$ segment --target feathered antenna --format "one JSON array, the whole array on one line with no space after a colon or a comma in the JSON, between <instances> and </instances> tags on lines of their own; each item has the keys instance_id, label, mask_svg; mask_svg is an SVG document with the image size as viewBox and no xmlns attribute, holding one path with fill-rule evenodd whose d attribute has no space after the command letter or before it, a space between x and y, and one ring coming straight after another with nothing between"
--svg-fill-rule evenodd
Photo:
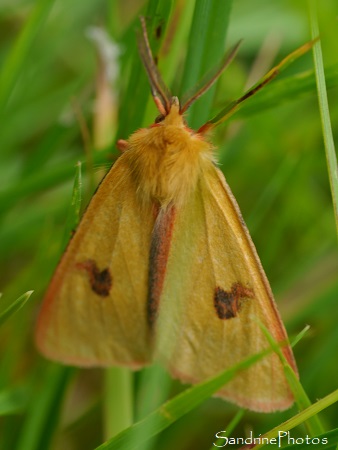
<instances>
[{"instance_id":1,"label":"feathered antenna","mask_svg":"<svg viewBox=\"0 0 338 450\"><path fill-rule=\"evenodd\" d=\"M151 88L152 95L159 112L165 116L169 113L171 105L171 95L170 91L164 82L157 67L150 47L145 19L142 15L140 18L142 29L142 33L140 33L137 40L138 44L139 53L142 61L147 73Z\"/></svg>"}]
</instances>

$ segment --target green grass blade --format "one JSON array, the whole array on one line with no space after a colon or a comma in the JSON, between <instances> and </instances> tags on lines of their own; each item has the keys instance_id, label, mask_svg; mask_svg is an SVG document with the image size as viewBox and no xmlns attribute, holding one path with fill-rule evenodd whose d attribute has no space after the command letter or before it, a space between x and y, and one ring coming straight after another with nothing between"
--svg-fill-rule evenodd
<instances>
[{"instance_id":1,"label":"green grass blade","mask_svg":"<svg viewBox=\"0 0 338 450\"><path fill-rule=\"evenodd\" d=\"M69 212L68 212L63 243L63 248L65 248L70 238L74 232L79 222L80 218L81 203L82 189L82 181L81 162L76 163L76 170L74 180L72 195L71 203L69 208Z\"/></svg>"},{"instance_id":2,"label":"green grass blade","mask_svg":"<svg viewBox=\"0 0 338 450\"><path fill-rule=\"evenodd\" d=\"M0 193L0 213L4 213L6 210L11 208L15 202L27 197L27 195L32 195L39 192L43 189L46 190L52 188L69 179L71 179L74 174L74 163L68 161L60 163L52 168L47 169L47 168L42 171L32 173L22 177L20 184L14 183L2 191ZM107 162L107 153L105 150L101 152L97 152L93 155L94 163L96 166Z\"/></svg>"},{"instance_id":3,"label":"green grass blade","mask_svg":"<svg viewBox=\"0 0 338 450\"><path fill-rule=\"evenodd\" d=\"M28 413L23 428L22 428L16 450L45 450L48 448L58 422L61 408L63 402L65 389L74 372L74 368L67 368L58 365L50 364L36 374L39 378L38 388L40 389L33 395L28 409Z\"/></svg>"},{"instance_id":4,"label":"green grass blade","mask_svg":"<svg viewBox=\"0 0 338 450\"><path fill-rule=\"evenodd\" d=\"M213 1L204 0L196 0L191 26L186 59L181 85L180 98L186 92L190 90L199 80L203 58L204 46L207 33L207 26Z\"/></svg>"},{"instance_id":5,"label":"green grass blade","mask_svg":"<svg viewBox=\"0 0 338 450\"><path fill-rule=\"evenodd\" d=\"M327 94L322 52L320 40L313 46L313 55L316 79L318 95L319 106L321 118L323 133L328 169L330 183L337 231L338 234L338 168L331 123ZM313 38L319 36L319 30L317 18L317 4L316 0L309 0L311 33Z\"/></svg>"},{"instance_id":6,"label":"green grass blade","mask_svg":"<svg viewBox=\"0 0 338 450\"><path fill-rule=\"evenodd\" d=\"M228 425L225 427L226 431L222 432L224 437L225 436L225 432L227 437L231 436L232 433L242 418L243 418L245 411L244 409L240 409L235 415ZM209 450L214 450L216 446L216 448L224 447L224 438L220 437L213 443Z\"/></svg>"},{"instance_id":7,"label":"green grass blade","mask_svg":"<svg viewBox=\"0 0 338 450\"><path fill-rule=\"evenodd\" d=\"M142 444L141 440L136 441L135 436L142 437L147 440L161 432L186 414L195 408L220 389L225 384L231 380L238 372L248 367L261 359L271 352L271 349L257 354L255 354L210 380L196 385L188 389L167 402L144 419L138 422L109 441L97 447L97 450L129 450L138 449L138 446Z\"/></svg>"},{"instance_id":8,"label":"green grass blade","mask_svg":"<svg viewBox=\"0 0 338 450\"><path fill-rule=\"evenodd\" d=\"M139 388L133 402L137 405L134 417L134 422L140 421L159 407L168 397L170 387L172 383L172 379L162 367L155 364L153 366L145 368L141 373L139 379ZM156 449L158 444L156 439L149 439L149 430L147 426L136 428L130 436L129 446L141 450L147 450ZM112 389L112 399L114 399L112 406L113 408L113 404L116 410L116 414L120 414L120 411L118 407L119 401L116 402L116 389L119 389L119 385L115 385ZM114 435L111 433L110 437Z\"/></svg>"},{"instance_id":9,"label":"green grass blade","mask_svg":"<svg viewBox=\"0 0 338 450\"><path fill-rule=\"evenodd\" d=\"M317 449L326 449L335 448L338 443L338 428L330 431L314 437L310 438L308 442L307 442L305 437L303 443L300 441L292 445L283 446L282 448L286 450L292 449L305 450L309 449L309 446L313 446Z\"/></svg>"},{"instance_id":10,"label":"green grass blade","mask_svg":"<svg viewBox=\"0 0 338 450\"><path fill-rule=\"evenodd\" d=\"M285 376L289 384L291 390L294 396L297 406L299 410L303 410L311 405L311 403L303 387L294 371L289 364L285 357L285 356L280 347L270 334L268 330L261 324L261 328L272 348L278 355L283 365ZM309 419L305 424L309 432L312 436L325 432L317 415ZM298 342L300 338L297 336L296 341ZM304 331L300 334L304 336Z\"/></svg>"},{"instance_id":11,"label":"green grass blade","mask_svg":"<svg viewBox=\"0 0 338 450\"><path fill-rule=\"evenodd\" d=\"M232 1L219 2L218 0L197 0L195 6L193 18L190 30L187 58L185 62L185 67L182 80L181 93L181 97L194 87L206 73L220 62L225 53L225 40L231 13ZM214 98L216 87L214 84L205 95L188 110L187 115L191 127L196 129L210 117L210 111Z\"/></svg>"},{"instance_id":12,"label":"green grass blade","mask_svg":"<svg viewBox=\"0 0 338 450\"><path fill-rule=\"evenodd\" d=\"M27 405L27 401L29 394L27 386L21 386L19 387L0 392L0 416L5 416L5 415L21 413L26 405Z\"/></svg>"},{"instance_id":13,"label":"green grass blade","mask_svg":"<svg viewBox=\"0 0 338 450\"><path fill-rule=\"evenodd\" d=\"M255 84L246 91L243 96L236 100L230 103L213 118L209 120L206 124L206 128L210 127L214 127L223 122L228 120L239 109L240 109L245 102L260 91L278 75L281 71L286 69L290 64L310 50L314 43L315 42L311 41L303 45L297 49L292 52L283 59L266 74Z\"/></svg>"},{"instance_id":14,"label":"green grass blade","mask_svg":"<svg viewBox=\"0 0 338 450\"><path fill-rule=\"evenodd\" d=\"M48 189L71 177L74 173L74 169L70 163L64 163L50 170L45 170L38 174L34 173L24 177L19 185L15 184L11 185L0 193L0 213L4 213L6 210L11 208L13 204L28 195L36 193L40 191L43 184L47 190Z\"/></svg>"},{"instance_id":15,"label":"green grass blade","mask_svg":"<svg viewBox=\"0 0 338 450\"><path fill-rule=\"evenodd\" d=\"M13 302L5 311L0 314L0 326L5 322L6 322L9 317L23 307L26 303L34 291L32 290L33 291L28 291Z\"/></svg>"},{"instance_id":16,"label":"green grass blade","mask_svg":"<svg viewBox=\"0 0 338 450\"><path fill-rule=\"evenodd\" d=\"M111 438L132 424L133 420L133 390L132 386L133 376L129 368L114 367L105 370L105 387L104 410L104 431L105 439Z\"/></svg>"},{"instance_id":17,"label":"green grass blade","mask_svg":"<svg viewBox=\"0 0 338 450\"><path fill-rule=\"evenodd\" d=\"M292 341L291 346L294 347L304 336L307 333L310 328L311 327L307 325Z\"/></svg>"},{"instance_id":18,"label":"green grass blade","mask_svg":"<svg viewBox=\"0 0 338 450\"><path fill-rule=\"evenodd\" d=\"M24 72L24 66L26 58L28 57L30 48L40 29L46 20L50 10L54 3L54 0L40 0L34 4L34 8L31 13L30 17L26 23L5 62L0 73L0 116L2 116L8 100L12 92L19 75Z\"/></svg>"},{"instance_id":19,"label":"green grass blade","mask_svg":"<svg viewBox=\"0 0 338 450\"><path fill-rule=\"evenodd\" d=\"M338 389L328 395L322 399L313 404L301 412L297 414L290 419L279 425L275 427L268 432L261 436L261 438L265 437L270 439L278 436L279 430L288 431L305 422L333 404L338 402ZM264 444L259 444L255 446L255 449L258 449L264 446Z\"/></svg>"}]
</instances>

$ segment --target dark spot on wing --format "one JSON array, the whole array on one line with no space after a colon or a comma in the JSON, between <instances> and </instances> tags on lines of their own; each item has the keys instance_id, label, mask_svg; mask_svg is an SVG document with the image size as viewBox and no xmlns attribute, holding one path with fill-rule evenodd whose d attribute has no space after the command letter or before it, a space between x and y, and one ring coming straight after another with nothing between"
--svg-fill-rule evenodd
<instances>
[{"instance_id":1,"label":"dark spot on wing","mask_svg":"<svg viewBox=\"0 0 338 450\"><path fill-rule=\"evenodd\" d=\"M94 292L100 296L105 297L109 295L112 285L112 277L108 268L101 270L98 268L96 262L90 259L89 260L76 264L77 267L86 271L87 272L91 288Z\"/></svg>"},{"instance_id":2,"label":"dark spot on wing","mask_svg":"<svg viewBox=\"0 0 338 450\"><path fill-rule=\"evenodd\" d=\"M236 317L241 309L242 299L247 298L255 298L252 290L243 286L239 283L234 283L231 288L230 291L226 291L220 287L217 286L215 289L214 298L214 305L216 312L217 316L221 319L230 319Z\"/></svg>"}]
</instances>

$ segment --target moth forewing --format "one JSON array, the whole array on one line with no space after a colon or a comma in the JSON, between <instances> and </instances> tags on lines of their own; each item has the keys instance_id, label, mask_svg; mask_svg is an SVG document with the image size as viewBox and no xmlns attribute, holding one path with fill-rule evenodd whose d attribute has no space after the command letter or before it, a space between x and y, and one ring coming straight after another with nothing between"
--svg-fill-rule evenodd
<instances>
[{"instance_id":1,"label":"moth forewing","mask_svg":"<svg viewBox=\"0 0 338 450\"><path fill-rule=\"evenodd\" d=\"M220 171L211 165L206 167L197 189L185 207L177 211L174 231L172 236L171 249L166 268L167 273L160 302L156 333L157 355L168 368L173 376L187 382L201 382L252 355L270 346L260 328L259 321L265 324L278 343L287 339L283 325L276 310L270 288L249 235L243 222L237 205ZM242 372L217 394L243 407L264 412L288 408L294 401L286 381L281 362L275 353ZM285 353L292 367L296 368L291 351L288 347Z\"/></svg>"},{"instance_id":2,"label":"moth forewing","mask_svg":"<svg viewBox=\"0 0 338 450\"><path fill-rule=\"evenodd\" d=\"M77 230L59 264L47 292L37 325L36 336L37 345L43 354L49 358L68 364L83 366L99 366L126 365L136 369L149 363L151 359L146 314L148 263L148 251L154 219L151 208L141 204L138 200L130 169L122 156L116 163L104 179L88 207Z\"/></svg>"}]
</instances>

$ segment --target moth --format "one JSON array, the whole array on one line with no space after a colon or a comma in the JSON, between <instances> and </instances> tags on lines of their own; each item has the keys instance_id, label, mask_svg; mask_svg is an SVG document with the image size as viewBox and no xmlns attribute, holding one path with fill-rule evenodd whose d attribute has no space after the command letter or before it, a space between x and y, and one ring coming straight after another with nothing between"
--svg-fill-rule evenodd
<instances>
[{"instance_id":1,"label":"moth","mask_svg":"<svg viewBox=\"0 0 338 450\"><path fill-rule=\"evenodd\" d=\"M286 63L308 50L312 44L307 44L291 54L242 97L196 131L189 128L183 113L216 79L233 58L236 48L224 59L207 85L198 88L194 95L181 106L177 97L171 96L160 75L153 58L143 22L144 38L140 45L140 51L150 82L152 94L160 114L151 126L137 130L128 140L118 142L121 154L100 185L89 205L56 270L46 294L38 320L36 331L37 346L46 357L66 364L87 367L125 366L137 370L157 360L163 364L173 377L188 383L200 382L269 347L259 324L264 325L277 342L287 341L287 335L274 301L270 286L236 201L217 164L213 146L206 135L208 131L231 115L242 102L271 80ZM294 401L285 378L281 362L276 353L271 353L253 366L241 372L216 394L245 408L262 412L287 409ZM291 367L298 373L290 346L286 345L282 350Z\"/></svg>"}]
</instances>

